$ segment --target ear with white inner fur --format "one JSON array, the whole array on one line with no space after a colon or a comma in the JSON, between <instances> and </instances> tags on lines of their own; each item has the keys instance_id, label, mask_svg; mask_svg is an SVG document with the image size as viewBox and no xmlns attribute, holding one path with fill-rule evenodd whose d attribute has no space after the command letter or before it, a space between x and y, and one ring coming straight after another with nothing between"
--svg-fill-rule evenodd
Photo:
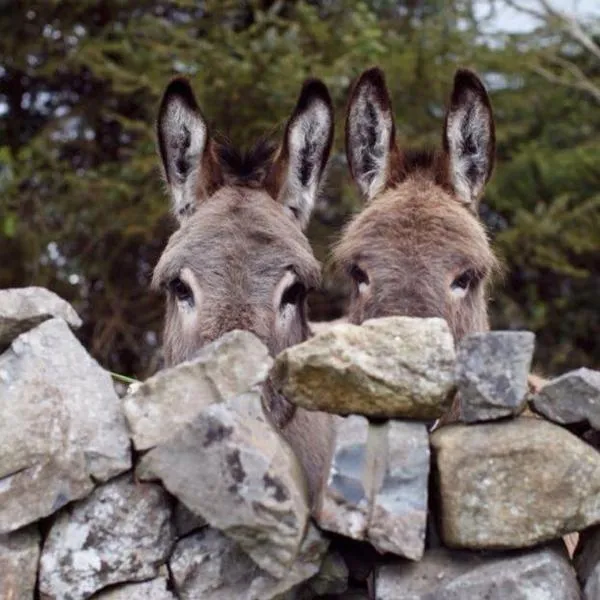
<instances>
[{"instance_id":1,"label":"ear with white inner fur","mask_svg":"<svg viewBox=\"0 0 600 600\"><path fill-rule=\"evenodd\" d=\"M450 179L455 192L459 199L475 211L480 198L493 170L495 150L495 129L491 105L486 91L482 83L475 73L466 69L459 69L456 73L449 107L446 116L443 140L443 146L448 158Z\"/></svg>"},{"instance_id":2,"label":"ear with white inner fur","mask_svg":"<svg viewBox=\"0 0 600 600\"><path fill-rule=\"evenodd\" d=\"M390 99L383 71L377 67L364 71L353 88L348 106L346 124L346 153L351 173L363 198L369 201L384 189L389 181L391 162L396 151L395 140L395 123Z\"/></svg>"},{"instance_id":3,"label":"ear with white inner fur","mask_svg":"<svg viewBox=\"0 0 600 600\"><path fill-rule=\"evenodd\" d=\"M329 93L324 83L316 79L307 79L304 84L294 111L285 129L284 139L277 158L267 178L266 187L284 206L289 215L304 229L308 224L316 199L333 140L334 122L333 107Z\"/></svg>"},{"instance_id":4,"label":"ear with white inner fur","mask_svg":"<svg viewBox=\"0 0 600 600\"><path fill-rule=\"evenodd\" d=\"M180 222L195 211L199 194L207 193L207 167L206 156L210 141L206 122L200 110L188 81L182 78L176 78L167 86L160 105L157 126L158 143L164 174L172 200L172 211Z\"/></svg>"}]
</instances>

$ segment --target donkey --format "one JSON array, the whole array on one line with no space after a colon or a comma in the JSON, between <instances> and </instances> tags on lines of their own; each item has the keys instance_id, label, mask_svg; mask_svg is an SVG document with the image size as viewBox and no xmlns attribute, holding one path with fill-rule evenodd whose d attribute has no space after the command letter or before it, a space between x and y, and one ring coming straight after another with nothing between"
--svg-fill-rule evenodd
<instances>
[{"instance_id":1,"label":"donkey","mask_svg":"<svg viewBox=\"0 0 600 600\"><path fill-rule=\"evenodd\" d=\"M166 293L166 312L163 344L166 366L190 359L203 346L231 330L242 329L255 333L274 355L286 347L304 341L309 335L306 302L308 292L320 283L320 269L303 231L309 220L324 172L333 139L333 107L327 88L320 80L310 79L305 82L294 110L285 128L282 142L278 147L263 140L244 155L212 135L187 79L175 78L167 87L160 104L157 126L158 147L173 212L180 226L169 240L155 268L152 285ZM316 489L331 435L330 416L296 409L267 383L262 406L267 416L296 452L306 472L311 500Z\"/></svg>"}]
</instances>

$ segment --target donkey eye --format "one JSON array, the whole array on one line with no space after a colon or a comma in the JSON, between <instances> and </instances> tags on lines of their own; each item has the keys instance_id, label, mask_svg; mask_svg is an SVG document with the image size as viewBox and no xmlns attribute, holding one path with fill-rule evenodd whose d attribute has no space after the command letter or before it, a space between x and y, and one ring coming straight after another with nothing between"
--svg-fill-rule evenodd
<instances>
[{"instance_id":1,"label":"donkey eye","mask_svg":"<svg viewBox=\"0 0 600 600\"><path fill-rule=\"evenodd\" d=\"M352 277L359 289L369 285L370 281L367 273L356 264L353 264L349 271L350 276Z\"/></svg>"},{"instance_id":2,"label":"donkey eye","mask_svg":"<svg viewBox=\"0 0 600 600\"><path fill-rule=\"evenodd\" d=\"M468 269L455 278L451 285L451 290L457 294L465 293L477 280L477 274L472 269Z\"/></svg>"},{"instance_id":3,"label":"donkey eye","mask_svg":"<svg viewBox=\"0 0 600 600\"><path fill-rule=\"evenodd\" d=\"M193 303L193 295L192 291L189 286L185 283L177 276L168 283L168 288L171 293L180 301L184 302Z\"/></svg>"},{"instance_id":4,"label":"donkey eye","mask_svg":"<svg viewBox=\"0 0 600 600\"><path fill-rule=\"evenodd\" d=\"M299 305L303 301L306 296L307 291L305 286L300 282L296 281L283 292L281 299L281 308L284 308L288 305Z\"/></svg>"}]
</instances>

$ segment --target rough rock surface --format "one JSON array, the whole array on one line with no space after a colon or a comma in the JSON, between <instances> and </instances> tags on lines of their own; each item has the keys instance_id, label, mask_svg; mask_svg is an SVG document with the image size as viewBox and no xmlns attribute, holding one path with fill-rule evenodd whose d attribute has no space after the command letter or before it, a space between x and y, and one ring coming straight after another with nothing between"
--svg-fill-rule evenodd
<instances>
[{"instance_id":1,"label":"rough rock surface","mask_svg":"<svg viewBox=\"0 0 600 600\"><path fill-rule=\"evenodd\" d=\"M378 569L376 577L376 600L465 600L469 599L504 600L579 600L579 591L574 572L563 549L555 545L537 548L533 550L484 556L477 553L459 552L449 552L443 549L428 550L423 560L417 563L401 562L385 565Z\"/></svg>"},{"instance_id":2,"label":"rough rock surface","mask_svg":"<svg viewBox=\"0 0 600 600\"><path fill-rule=\"evenodd\" d=\"M90 597L93 593L111 584L138 581L157 577L160 565L166 562L174 541L174 531L171 521L171 505L167 494L159 485L134 483L129 475L124 475L98 488L86 499L66 509L60 514L51 528L43 548L40 564L40 591L43 599L81 599Z\"/></svg>"},{"instance_id":3,"label":"rough rock surface","mask_svg":"<svg viewBox=\"0 0 600 600\"><path fill-rule=\"evenodd\" d=\"M222 531L239 544L259 566L278 578L284 577L297 555L305 533L309 511L306 486L301 467L292 451L270 424L257 418L249 418L245 409L249 403L260 407L260 392L256 391L245 395L243 408L238 408L238 400L209 406L168 441L150 450L143 458L138 468L140 478L159 478L170 492L196 514L202 515L211 525Z\"/></svg>"},{"instance_id":4,"label":"rough rock surface","mask_svg":"<svg viewBox=\"0 0 600 600\"><path fill-rule=\"evenodd\" d=\"M200 350L194 360L161 371L141 384L132 386L124 401L125 412L136 449L145 450L165 441L206 406L232 398L265 381L273 362L265 345L254 335L246 331L232 331Z\"/></svg>"},{"instance_id":5,"label":"rough rock surface","mask_svg":"<svg viewBox=\"0 0 600 600\"><path fill-rule=\"evenodd\" d=\"M105 481L131 467L130 444L119 400L114 390L110 376L89 356L62 319L50 319L14 340L10 348L0 356L0 495L0 533L14 530L56 511L72 500L84 497L94 488L92 480Z\"/></svg>"},{"instance_id":6,"label":"rough rock surface","mask_svg":"<svg viewBox=\"0 0 600 600\"><path fill-rule=\"evenodd\" d=\"M206 520L202 516L196 515L183 504L181 502L177 501L174 508L173 515L174 524L177 536L180 537L187 535L193 531L201 528L207 524Z\"/></svg>"},{"instance_id":7,"label":"rough rock surface","mask_svg":"<svg viewBox=\"0 0 600 600\"><path fill-rule=\"evenodd\" d=\"M562 424L570 424L588 422L593 429L600 431L600 372L585 368L581 368L565 374L547 383L532 399L532 403L535 409L549 419Z\"/></svg>"},{"instance_id":8,"label":"rough rock surface","mask_svg":"<svg viewBox=\"0 0 600 600\"><path fill-rule=\"evenodd\" d=\"M449 406L454 388L454 344L452 336L445 321L437 318L423 319L404 317L387 317L367 321L360 326L349 324L339 324L299 345L284 350L277 358L273 373L274 383L291 402L309 409L341 414L362 414L371 416L409 418L428 420L440 417Z\"/></svg>"},{"instance_id":9,"label":"rough rock surface","mask_svg":"<svg viewBox=\"0 0 600 600\"><path fill-rule=\"evenodd\" d=\"M574 561L578 576L583 588L584 596L584 600L598 600L600 597L600 526L589 529L580 535L580 540L575 554Z\"/></svg>"},{"instance_id":10,"label":"rough rock surface","mask_svg":"<svg viewBox=\"0 0 600 600\"><path fill-rule=\"evenodd\" d=\"M32 329L46 320L54 317L62 319L72 327L77 328L81 326L81 320L71 305L54 293L44 288L38 287L0 289L0 351L4 350L18 335Z\"/></svg>"},{"instance_id":11,"label":"rough rock surface","mask_svg":"<svg viewBox=\"0 0 600 600\"><path fill-rule=\"evenodd\" d=\"M8 534L0 535L0 598L8 600L31 600L34 596L39 555L40 551L40 536L36 526Z\"/></svg>"},{"instance_id":12,"label":"rough rock surface","mask_svg":"<svg viewBox=\"0 0 600 600\"><path fill-rule=\"evenodd\" d=\"M136 583L120 585L98 593L94 595L93 600L177 600L172 592L168 590L168 581L165 575L152 580Z\"/></svg>"},{"instance_id":13,"label":"rough rock surface","mask_svg":"<svg viewBox=\"0 0 600 600\"><path fill-rule=\"evenodd\" d=\"M457 352L457 382L460 395L460 420L466 422L474 422L491 420L519 413L525 405L527 389L527 378L530 370L534 347L535 337L533 333L525 331L494 331L490 332L472 334L462 339Z\"/></svg>"},{"instance_id":14,"label":"rough rock surface","mask_svg":"<svg viewBox=\"0 0 600 600\"><path fill-rule=\"evenodd\" d=\"M600 523L600 453L561 427L539 419L522 417L515 420L491 424L446 426L436 431L431 436L438 482L437 503L441 521L441 537L446 545L471 549L525 547Z\"/></svg>"},{"instance_id":15,"label":"rough rock surface","mask_svg":"<svg viewBox=\"0 0 600 600\"><path fill-rule=\"evenodd\" d=\"M374 474L374 483L367 537L374 547L383 552L389 552L417 560L421 558L424 552L428 504L429 460L430 454L427 427L423 423L390 421L383 425L371 425L371 442L374 446L371 452L375 459Z\"/></svg>"},{"instance_id":16,"label":"rough rock surface","mask_svg":"<svg viewBox=\"0 0 600 600\"><path fill-rule=\"evenodd\" d=\"M170 567L177 593L182 600L195 600L199 598L206 600L265 600L287 598L286 592L317 573L327 545L315 528L311 526L300 555L301 560L297 563L281 578L277 579L262 569L234 542L215 529L207 527L179 541L176 546L170 561ZM314 560L315 551L320 560Z\"/></svg>"}]
</instances>

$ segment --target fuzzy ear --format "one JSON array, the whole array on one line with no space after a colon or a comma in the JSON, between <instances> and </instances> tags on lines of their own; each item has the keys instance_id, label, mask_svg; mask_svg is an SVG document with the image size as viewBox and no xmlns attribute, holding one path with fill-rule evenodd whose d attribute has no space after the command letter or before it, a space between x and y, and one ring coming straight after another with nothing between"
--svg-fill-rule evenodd
<instances>
[{"instance_id":1,"label":"fuzzy ear","mask_svg":"<svg viewBox=\"0 0 600 600\"><path fill-rule=\"evenodd\" d=\"M390 179L392 159L397 153L395 138L395 124L391 102L383 71L378 68L371 68L362 73L352 91L347 111L346 128L346 154L351 173L363 197L369 201L385 188Z\"/></svg>"},{"instance_id":2,"label":"fuzzy ear","mask_svg":"<svg viewBox=\"0 0 600 600\"><path fill-rule=\"evenodd\" d=\"M306 227L313 209L332 144L334 128L334 114L330 95L324 83L316 79L307 79L304 84L294 111L286 126L283 142L265 183L267 190L284 205L286 210L302 229Z\"/></svg>"},{"instance_id":3,"label":"fuzzy ear","mask_svg":"<svg viewBox=\"0 0 600 600\"><path fill-rule=\"evenodd\" d=\"M189 83L183 78L176 78L167 86L160 105L157 126L158 145L163 167L164 176L168 185L172 202L172 211L180 222L195 211L198 201L212 192L218 179L217 164L211 158L211 142L206 121L201 112Z\"/></svg>"},{"instance_id":4,"label":"fuzzy ear","mask_svg":"<svg viewBox=\"0 0 600 600\"><path fill-rule=\"evenodd\" d=\"M495 155L495 130L491 104L484 86L475 73L466 69L460 69L455 74L454 85L446 117L443 138L443 147L448 159L450 179L455 192L459 199L475 211L484 188L492 173Z\"/></svg>"}]
</instances>

